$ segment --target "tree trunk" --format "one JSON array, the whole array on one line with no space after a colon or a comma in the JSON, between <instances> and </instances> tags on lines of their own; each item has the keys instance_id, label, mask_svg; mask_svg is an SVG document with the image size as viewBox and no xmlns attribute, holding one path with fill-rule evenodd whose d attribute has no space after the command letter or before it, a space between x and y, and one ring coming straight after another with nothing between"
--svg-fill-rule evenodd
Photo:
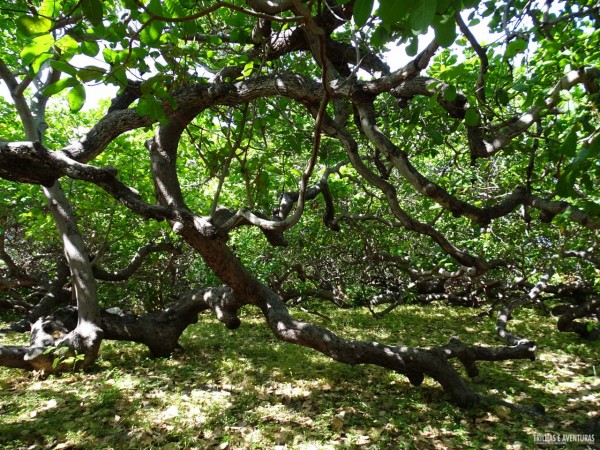
<instances>
[{"instance_id":1,"label":"tree trunk","mask_svg":"<svg viewBox=\"0 0 600 450\"><path fill-rule=\"evenodd\" d=\"M236 301L231 290L226 287L213 287L215 288L201 289L184 295L179 302L158 313L150 313L138 316L130 312L114 312L102 311L102 326L105 338L109 339L131 341L141 343L148 347L154 357L167 357L181 347L178 341L184 330L190 325L197 322L199 313L212 308L218 318L230 328L239 327L239 319L223 311L223 304L235 305Z\"/></svg>"},{"instance_id":2,"label":"tree trunk","mask_svg":"<svg viewBox=\"0 0 600 450\"><path fill-rule=\"evenodd\" d=\"M68 327L56 328L56 324L49 324L40 318L32 327L29 346L11 347L0 347L0 364L13 367L50 372L72 369L72 364L55 364L56 353L46 351L52 347L65 347L76 356L83 355L83 359L76 362L78 367L85 368L94 362L99 350L103 335L100 325L101 318L97 295L97 287L83 239L78 230L76 220L69 203L59 183L57 181L53 186L42 188L62 240L65 257L70 270L77 303L78 319L74 329L66 333ZM65 352L63 359L67 357Z\"/></svg>"},{"instance_id":3,"label":"tree trunk","mask_svg":"<svg viewBox=\"0 0 600 450\"><path fill-rule=\"evenodd\" d=\"M65 338L59 345L67 345L72 349L85 355L83 366L89 365L96 359L102 338L102 330L100 326L101 317L97 294L97 284L92 271L92 267L82 237L78 230L76 219L72 211L69 203L59 183L57 181L52 187L42 187L63 243L65 257L69 266L76 298L78 314L78 323L72 334Z\"/></svg>"},{"instance_id":4,"label":"tree trunk","mask_svg":"<svg viewBox=\"0 0 600 450\"><path fill-rule=\"evenodd\" d=\"M244 303L259 306L272 332L281 340L315 349L337 361L349 364L374 364L394 370L407 376L413 385L420 385L426 374L439 382L455 403L463 407L473 407L478 401L479 397L467 384L449 362L449 358L458 358L466 368L469 376L475 376L478 372L474 361L527 358L534 359L534 345L527 341L514 346L497 349L477 347L468 347L455 340L443 348L424 349L383 345L375 342L365 342L345 340L326 329L294 319L290 316L282 299L271 289L251 274L226 244L227 234L210 218L195 216L185 204L178 180L176 163L179 140L185 125L185 116L160 126L155 138L147 143L151 158L154 183L159 204L176 210L180 220L171 222L174 231L182 236L186 242L200 254L207 265L220 279L232 289L234 295L224 299L218 310L227 323L237 326L240 322L236 312ZM190 118L195 115L195 111L189 111Z\"/></svg>"},{"instance_id":5,"label":"tree trunk","mask_svg":"<svg viewBox=\"0 0 600 450\"><path fill-rule=\"evenodd\" d=\"M361 364L373 364L388 368L405 375L413 385L421 385L426 374L436 380L450 396L453 402L462 407L472 407L479 402L479 397L468 385L450 363L448 359L457 358L464 365L470 378L479 374L475 361L482 360L493 361L511 359L534 359L535 344L527 341L509 347L491 348L474 346L470 347L453 338L448 345L439 348L427 349L393 346L372 342L346 340L326 329L295 319L290 316L284 303L278 295L248 272L223 241L205 238L192 226L182 225L179 230L188 243L200 253L209 267L233 290L235 303L221 305L231 315L235 315L241 304L252 304L259 307L273 333L281 340L314 349L338 361L352 365Z\"/></svg>"},{"instance_id":6,"label":"tree trunk","mask_svg":"<svg viewBox=\"0 0 600 450\"><path fill-rule=\"evenodd\" d=\"M100 327L100 311L98 303L96 282L83 240L78 230L76 218L59 182L55 182L49 186L42 186L42 190L47 200L49 208L57 226L63 245L64 254L71 273L77 304L79 317L76 329L60 340L54 342L56 347L66 347L77 354L83 354L82 367L88 366L96 359L102 338L102 331ZM11 95L21 120L27 139L35 144L42 142L47 125L45 119L48 96L44 94L43 87L58 81L61 71L51 71L45 81L41 80L42 74L37 74L39 85L29 104L18 87L18 83L14 74L10 72L6 66L2 65L2 78L10 89ZM24 364L28 362L32 369L60 370L62 366L53 367L48 353L42 348L23 347L22 351Z\"/></svg>"}]
</instances>

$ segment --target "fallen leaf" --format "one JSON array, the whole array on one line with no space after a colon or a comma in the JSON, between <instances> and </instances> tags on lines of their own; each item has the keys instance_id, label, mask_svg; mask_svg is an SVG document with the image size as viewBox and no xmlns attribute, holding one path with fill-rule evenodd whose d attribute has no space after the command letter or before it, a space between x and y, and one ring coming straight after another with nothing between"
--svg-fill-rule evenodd
<instances>
[{"instance_id":1,"label":"fallen leaf","mask_svg":"<svg viewBox=\"0 0 600 450\"><path fill-rule=\"evenodd\" d=\"M162 414L162 418L166 420L169 419L176 417L180 414L179 413L178 407L173 405L173 406L168 407Z\"/></svg>"},{"instance_id":2,"label":"fallen leaf","mask_svg":"<svg viewBox=\"0 0 600 450\"><path fill-rule=\"evenodd\" d=\"M337 417L334 417L331 422L331 426L333 430L338 431L342 430L343 426L344 426L344 422L341 418Z\"/></svg>"},{"instance_id":3,"label":"fallen leaf","mask_svg":"<svg viewBox=\"0 0 600 450\"><path fill-rule=\"evenodd\" d=\"M73 448L73 444L69 443L70 442L66 442L64 443L60 443L56 445L53 449L54 450L65 450Z\"/></svg>"},{"instance_id":4,"label":"fallen leaf","mask_svg":"<svg viewBox=\"0 0 600 450\"><path fill-rule=\"evenodd\" d=\"M496 408L495 407L495 412L498 417L502 419L509 419L511 415L511 411L509 407L501 405Z\"/></svg>"}]
</instances>

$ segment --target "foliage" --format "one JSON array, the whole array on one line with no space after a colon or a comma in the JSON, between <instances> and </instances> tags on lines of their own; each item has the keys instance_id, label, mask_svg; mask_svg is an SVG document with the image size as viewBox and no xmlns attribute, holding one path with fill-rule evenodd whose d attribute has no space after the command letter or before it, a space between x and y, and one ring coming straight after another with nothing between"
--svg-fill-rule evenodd
<instances>
[{"instance_id":1,"label":"foliage","mask_svg":"<svg viewBox=\"0 0 600 450\"><path fill-rule=\"evenodd\" d=\"M57 246L55 224L60 224L34 184L61 186L76 213L64 235L82 235L85 246L77 249L80 264L97 278L100 301L89 305L100 323L99 305L138 313L162 311L189 289L225 283L232 287L234 304L214 311L235 314L241 304L258 305L276 336L350 363L373 362L391 367L367 351L355 352L357 342L331 338L327 326L313 327L288 317L285 303L305 305L320 297L342 306L366 306L374 312L384 302L393 306L444 302L488 309L510 318L513 307L536 303L566 309L557 325L573 332L569 311L582 310L587 322L577 323L590 334L597 330L599 282L600 176L600 88L598 3L590 1L524 1L425 0L418 2L382 0L318 1L178 1L18 0L0 7L0 78L8 86L13 103L0 98L0 301L29 314L58 288L81 302L73 259L68 275L61 279L61 260L69 245ZM436 360L447 372L426 368L398 355L394 363L417 385L424 373L448 387L447 373L464 385L437 348ZM533 341L508 337L501 360L512 350L534 349ZM89 104L95 92L111 88L116 93L110 103ZM391 331L385 337L397 344L387 355L410 350L412 335L398 343ZM365 335L378 325L366 321L355 333ZM456 395L454 400L468 405L475 395ZM408 320L396 324L397 331L411 328Z\"/></svg>"},{"instance_id":2,"label":"foliage","mask_svg":"<svg viewBox=\"0 0 600 450\"><path fill-rule=\"evenodd\" d=\"M68 347L49 347L43 352L46 354L51 354L55 356L52 365L53 369L62 364L72 366L74 372L78 362L82 361L86 355L80 354L76 351L70 356Z\"/></svg>"}]
</instances>

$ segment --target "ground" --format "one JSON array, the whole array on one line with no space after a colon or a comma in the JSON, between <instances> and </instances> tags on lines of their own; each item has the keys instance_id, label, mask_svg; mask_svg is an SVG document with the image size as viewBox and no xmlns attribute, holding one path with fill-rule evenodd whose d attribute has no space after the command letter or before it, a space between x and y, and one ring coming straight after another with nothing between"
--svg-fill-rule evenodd
<instances>
[{"instance_id":1,"label":"ground","mask_svg":"<svg viewBox=\"0 0 600 450\"><path fill-rule=\"evenodd\" d=\"M421 388L413 388L404 377L378 367L350 367L330 360L310 350L277 341L263 323L257 311L245 310L242 328L231 332L207 314L186 331L181 341L187 351L168 359L151 359L142 345L104 341L99 361L90 372L48 376L0 368L0 449L80 448L91 449L263 448L267 449L408 448L533 448L536 434L581 434L580 426L600 414L600 343L589 343L571 334L557 332L555 320L538 311L523 309L508 323L511 330L538 343L537 361L480 362L481 375L470 382L478 392L514 402L543 405L548 414L543 417L526 414L501 405L486 410L462 410L450 404L438 384L428 379ZM404 306L377 320L365 310L346 311L331 309L323 312L330 320L297 310L295 315L321 323L345 336L396 344L431 346L443 344L454 334L469 343L500 345L491 319L477 319L478 310L463 308ZM11 334L0 339L3 344L24 342L25 336ZM565 448L587 448L572 443ZM317 307L306 304L306 312Z\"/></svg>"}]
</instances>

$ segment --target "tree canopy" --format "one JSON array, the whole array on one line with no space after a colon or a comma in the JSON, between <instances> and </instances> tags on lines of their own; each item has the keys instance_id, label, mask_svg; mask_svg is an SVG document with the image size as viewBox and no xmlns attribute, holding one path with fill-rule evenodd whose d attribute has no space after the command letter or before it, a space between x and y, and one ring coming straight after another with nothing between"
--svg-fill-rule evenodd
<instances>
[{"instance_id":1,"label":"tree canopy","mask_svg":"<svg viewBox=\"0 0 600 450\"><path fill-rule=\"evenodd\" d=\"M178 336L208 308L230 329L240 326L239 308L256 305L275 335L286 342L307 346L346 364L376 364L406 375L414 386L432 376L460 406L473 406L481 400L452 364L457 359L471 377L478 374L477 360L535 359L535 344L507 329L512 310L522 306L556 307L558 329L587 337L598 336L600 191L599 5L594 1L526 1L428 0L419 2L358 0L140 1L14 1L0 7L0 75L11 97L0 101L0 260L2 305L27 315L20 327L32 330L31 346L0 348L0 364L28 369L61 370L68 365L47 349L65 347L83 367L94 362L102 338L141 341L157 356L169 355L178 345ZM441 302L487 308L506 346L468 346L456 338L429 349L351 340L291 316L287 306L307 298L319 298L342 307L366 306L379 315L402 303ZM110 102L88 110L90 93L111 91L118 92ZM46 316L73 297L78 309Z\"/></svg>"}]
</instances>

